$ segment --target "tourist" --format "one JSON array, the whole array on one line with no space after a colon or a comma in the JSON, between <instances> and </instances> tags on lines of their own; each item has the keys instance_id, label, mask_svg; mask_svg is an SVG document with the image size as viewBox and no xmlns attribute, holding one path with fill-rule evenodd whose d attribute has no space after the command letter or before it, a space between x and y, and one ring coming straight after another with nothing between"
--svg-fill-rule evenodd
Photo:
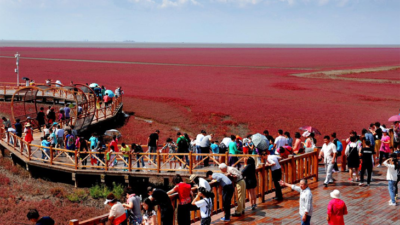
<instances>
[{"instance_id":1,"label":"tourist","mask_svg":"<svg viewBox=\"0 0 400 225\"><path fill-rule=\"evenodd\" d=\"M154 211L154 206L152 202L149 198L146 198L143 202L143 207L144 211L143 218L143 225L157 225L157 215L155 209Z\"/></svg>"},{"instance_id":2,"label":"tourist","mask_svg":"<svg viewBox=\"0 0 400 225\"><path fill-rule=\"evenodd\" d=\"M327 187L329 183L332 183L333 181L332 172L335 162L336 155L337 153L336 147L331 141L330 143L330 138L329 136L325 136L324 139L324 143L321 150L319 154L319 159L321 159L323 154L324 158L325 168L326 174L326 178L324 182L325 187Z\"/></svg>"},{"instance_id":3,"label":"tourist","mask_svg":"<svg viewBox=\"0 0 400 225\"><path fill-rule=\"evenodd\" d=\"M155 205L159 205L161 212L161 217L162 225L173 225L173 217L174 211L171 202L170 198L167 193L163 190L154 188L155 187L149 186L147 189L148 194L150 199Z\"/></svg>"},{"instance_id":4,"label":"tourist","mask_svg":"<svg viewBox=\"0 0 400 225\"><path fill-rule=\"evenodd\" d=\"M76 130L74 125L70 125L70 129L72 134L76 137L78 136L78 134L77 130Z\"/></svg>"},{"instance_id":5,"label":"tourist","mask_svg":"<svg viewBox=\"0 0 400 225\"><path fill-rule=\"evenodd\" d=\"M104 156L106 149L106 145L102 136L99 136L98 138L98 142L96 147L96 151L99 153L97 154L99 161L98 159L97 166L100 166L101 163L104 163L104 157L106 156Z\"/></svg>"},{"instance_id":6,"label":"tourist","mask_svg":"<svg viewBox=\"0 0 400 225\"><path fill-rule=\"evenodd\" d=\"M220 169L222 173L232 180L236 187L237 193L237 202L238 206L235 212L235 213L231 216L236 217L243 215L245 210L246 187L246 184L244 180L241 172L235 168L230 166L229 167L224 163L223 163L219 165L219 169Z\"/></svg>"},{"instance_id":7,"label":"tourist","mask_svg":"<svg viewBox=\"0 0 400 225\"><path fill-rule=\"evenodd\" d=\"M118 139L116 135L113 135L112 139L110 143L110 146L114 146L114 152L119 152L118 145Z\"/></svg>"},{"instance_id":8,"label":"tourist","mask_svg":"<svg viewBox=\"0 0 400 225\"><path fill-rule=\"evenodd\" d=\"M125 163L128 168L129 158L129 157L131 150L129 147L129 146L124 143L122 143L121 146L121 152L123 153L123 157L124 161L125 161L123 166L125 167ZM125 171L127 171L127 169L122 170Z\"/></svg>"},{"instance_id":9,"label":"tourist","mask_svg":"<svg viewBox=\"0 0 400 225\"><path fill-rule=\"evenodd\" d=\"M335 158L334 157L335 162L332 172L339 172L339 169L337 163L337 158L342 155L343 146L340 140L338 139L337 138L336 132L335 132L331 134L332 139L333 137L332 143L335 145L336 149L336 153Z\"/></svg>"},{"instance_id":10,"label":"tourist","mask_svg":"<svg viewBox=\"0 0 400 225\"><path fill-rule=\"evenodd\" d=\"M60 80L56 80L55 84L56 82L56 87L61 87L62 85L61 81Z\"/></svg>"},{"instance_id":11,"label":"tourist","mask_svg":"<svg viewBox=\"0 0 400 225\"><path fill-rule=\"evenodd\" d=\"M70 107L67 106L67 104L64 104L64 108L63 108L65 116L65 125L68 126L70 121L70 116L71 118L70 114L71 110Z\"/></svg>"},{"instance_id":12,"label":"tourist","mask_svg":"<svg viewBox=\"0 0 400 225\"><path fill-rule=\"evenodd\" d=\"M64 110L62 109L60 109L58 115L58 122L62 123L65 119L65 117Z\"/></svg>"},{"instance_id":13,"label":"tourist","mask_svg":"<svg viewBox=\"0 0 400 225\"><path fill-rule=\"evenodd\" d=\"M33 130L30 123L28 123L25 125L24 134L25 134L24 141L28 142L29 145L34 139L33 138Z\"/></svg>"},{"instance_id":14,"label":"tourist","mask_svg":"<svg viewBox=\"0 0 400 225\"><path fill-rule=\"evenodd\" d=\"M290 134L287 130L284 134L285 138L286 138L286 142L288 146L293 147L293 138L291 138Z\"/></svg>"},{"instance_id":15,"label":"tourist","mask_svg":"<svg viewBox=\"0 0 400 225\"><path fill-rule=\"evenodd\" d=\"M9 130L7 129L12 127L10 120L5 117L2 117L2 122L3 120L2 124L3 122L3 127L5 130L5 131Z\"/></svg>"},{"instance_id":16,"label":"tourist","mask_svg":"<svg viewBox=\"0 0 400 225\"><path fill-rule=\"evenodd\" d=\"M213 142L210 147L213 154L219 154L219 146L218 141L213 141ZM220 160L219 159L219 157L217 156L213 156L216 161ZM213 164L216 166L219 164L215 163Z\"/></svg>"},{"instance_id":17,"label":"tourist","mask_svg":"<svg viewBox=\"0 0 400 225\"><path fill-rule=\"evenodd\" d=\"M221 218L221 221L227 222L230 221L230 209L232 197L234 192L234 188L233 187L232 182L228 177L221 173L213 173L212 171L208 171L206 174L207 179L210 180L216 180L222 187L222 200L223 200L222 204L224 212L224 217Z\"/></svg>"},{"instance_id":18,"label":"tourist","mask_svg":"<svg viewBox=\"0 0 400 225\"><path fill-rule=\"evenodd\" d=\"M35 223L37 225L54 225L55 223L55 222L52 218L47 216L45 217L40 218L40 216L37 210L35 209L30 209L27 215L28 220L31 222Z\"/></svg>"},{"instance_id":19,"label":"tourist","mask_svg":"<svg viewBox=\"0 0 400 225\"><path fill-rule=\"evenodd\" d=\"M57 146L57 138L56 129L52 129L50 134L49 136L51 144L51 145L53 148Z\"/></svg>"},{"instance_id":20,"label":"tourist","mask_svg":"<svg viewBox=\"0 0 400 225\"><path fill-rule=\"evenodd\" d=\"M266 161L265 165L269 167L270 167L272 174L272 178L274 183L275 189L275 197L273 197L274 200L281 201L283 200L282 192L281 187L279 184L279 182L282 178L282 172L281 167L279 163L279 159L278 156L269 154L269 151L263 151L262 154L263 156L267 155Z\"/></svg>"},{"instance_id":21,"label":"tourist","mask_svg":"<svg viewBox=\"0 0 400 225\"><path fill-rule=\"evenodd\" d=\"M109 103L113 100L112 99L109 95L110 94L106 93L105 94L103 98L104 104L105 102L105 107L108 107Z\"/></svg>"},{"instance_id":22,"label":"tourist","mask_svg":"<svg viewBox=\"0 0 400 225\"><path fill-rule=\"evenodd\" d=\"M300 182L300 186L296 186L293 184L288 184L281 180L279 183L282 186L290 187L291 189L296 191L300 193L299 206L299 213L301 217L301 225L310 225L311 218L313 213L313 197L310 188L308 187L307 180L305 179L301 179Z\"/></svg>"},{"instance_id":23,"label":"tourist","mask_svg":"<svg viewBox=\"0 0 400 225\"><path fill-rule=\"evenodd\" d=\"M43 146L42 151L42 160L49 160L50 154L50 150L49 148L51 144L50 139L49 137L45 138L47 137L41 137L41 146Z\"/></svg>"},{"instance_id":24,"label":"tourist","mask_svg":"<svg viewBox=\"0 0 400 225\"><path fill-rule=\"evenodd\" d=\"M229 166L236 166L235 163L239 160L237 156L235 155L243 153L241 152L237 149L236 139L236 137L235 135L231 135L231 142L230 142L228 147L229 151ZM240 164L237 164L238 168L240 168Z\"/></svg>"},{"instance_id":25,"label":"tourist","mask_svg":"<svg viewBox=\"0 0 400 225\"><path fill-rule=\"evenodd\" d=\"M311 136L311 133L307 131L305 131L302 136L306 138L304 145L305 151L305 153L309 153L314 151L314 146L315 148L313 140Z\"/></svg>"},{"instance_id":26,"label":"tourist","mask_svg":"<svg viewBox=\"0 0 400 225\"><path fill-rule=\"evenodd\" d=\"M273 138L270 134L269 136L269 131L268 130L264 130L263 133L268 144L269 142L270 144L270 140Z\"/></svg>"},{"instance_id":27,"label":"tourist","mask_svg":"<svg viewBox=\"0 0 400 225\"><path fill-rule=\"evenodd\" d=\"M201 140L199 144L200 148L202 154L209 154L210 152L210 148L212 139L214 135L215 134L210 134L210 135L204 136ZM208 167L209 165L209 158L208 155L204 161L204 167ZM205 135L205 133L203 134Z\"/></svg>"},{"instance_id":28,"label":"tourist","mask_svg":"<svg viewBox=\"0 0 400 225\"><path fill-rule=\"evenodd\" d=\"M51 86L51 79L46 79L45 82L46 86Z\"/></svg>"},{"instance_id":29,"label":"tourist","mask_svg":"<svg viewBox=\"0 0 400 225\"><path fill-rule=\"evenodd\" d=\"M64 148L64 144L65 134L64 129L62 129L60 125L57 125L56 133L57 137L57 145L58 143L57 147L60 148Z\"/></svg>"},{"instance_id":30,"label":"tourist","mask_svg":"<svg viewBox=\"0 0 400 225\"><path fill-rule=\"evenodd\" d=\"M254 158L250 157L249 158L247 161L247 166L241 171L243 178L244 176L246 188L249 193L249 202L250 200L252 210L254 210L256 207L256 190L255 190L257 186L256 169L255 162Z\"/></svg>"},{"instance_id":31,"label":"tourist","mask_svg":"<svg viewBox=\"0 0 400 225\"><path fill-rule=\"evenodd\" d=\"M127 211L129 222L130 225L134 225L141 224L142 222L141 203L141 201L140 196L136 195L130 187L126 187L124 190L124 193L126 197L126 203L122 204L122 205Z\"/></svg>"},{"instance_id":32,"label":"tourist","mask_svg":"<svg viewBox=\"0 0 400 225\"><path fill-rule=\"evenodd\" d=\"M374 123L372 123L369 128L371 133L374 135L375 143L376 160L380 158L380 151L382 135L382 129L380 127L380 123L378 122ZM378 168L380 166L379 164ZM381 162L380 163L381 165Z\"/></svg>"},{"instance_id":33,"label":"tourist","mask_svg":"<svg viewBox=\"0 0 400 225\"><path fill-rule=\"evenodd\" d=\"M293 151L295 154L299 154L299 152L301 152L302 147L301 140L301 136L299 132L296 132L295 135L295 141L293 145Z\"/></svg>"},{"instance_id":34,"label":"tourist","mask_svg":"<svg viewBox=\"0 0 400 225\"><path fill-rule=\"evenodd\" d=\"M206 131L202 130L201 129L201 133L197 135L195 140L196 152L194 152L199 154L202 153L201 150L200 143L205 136L206 135ZM196 161L198 161L202 160L202 156L196 156Z\"/></svg>"},{"instance_id":35,"label":"tourist","mask_svg":"<svg viewBox=\"0 0 400 225\"><path fill-rule=\"evenodd\" d=\"M67 135L65 137L65 145L67 150L75 150L76 137L73 134L72 136L71 130L67 130ZM75 154L70 152L68 153L71 157Z\"/></svg>"},{"instance_id":36,"label":"tourist","mask_svg":"<svg viewBox=\"0 0 400 225\"><path fill-rule=\"evenodd\" d=\"M227 150L228 152L229 150L229 146L230 142L232 142L231 138L229 137L225 137L225 139L224 137L219 145L219 154L225 154ZM226 160L228 160L229 163L229 160L227 159L225 159L225 156L221 156L219 159L219 163L225 163Z\"/></svg>"},{"instance_id":37,"label":"tourist","mask_svg":"<svg viewBox=\"0 0 400 225\"><path fill-rule=\"evenodd\" d=\"M109 205L111 207L108 218L109 224L116 225L127 225L127 219L125 209L120 202L118 202L114 194L112 193L111 193L107 195L106 200L104 203L105 205Z\"/></svg>"},{"instance_id":38,"label":"tourist","mask_svg":"<svg viewBox=\"0 0 400 225\"><path fill-rule=\"evenodd\" d=\"M273 149L277 152L274 153L277 155L279 155L279 151L278 153L279 148L284 146L288 144L287 141L286 137L283 134L283 130L278 130L278 137L275 138Z\"/></svg>"},{"instance_id":39,"label":"tourist","mask_svg":"<svg viewBox=\"0 0 400 225\"><path fill-rule=\"evenodd\" d=\"M173 154L177 153L176 152L176 145L171 138L167 138L165 146L161 149L164 150L166 150L168 147L168 153ZM173 158L170 160L169 159L170 169L172 169L172 165L174 162L174 169L176 169L176 163L177 165L175 158L177 156L173 155L169 155L169 158Z\"/></svg>"},{"instance_id":40,"label":"tourist","mask_svg":"<svg viewBox=\"0 0 400 225\"><path fill-rule=\"evenodd\" d=\"M93 153L97 152L98 140L97 136L94 132L91 137L89 139L90 145L90 149L93 154L91 154L91 164L92 166L96 164L97 164L96 154Z\"/></svg>"},{"instance_id":41,"label":"tourist","mask_svg":"<svg viewBox=\"0 0 400 225\"><path fill-rule=\"evenodd\" d=\"M279 154L279 158L280 156L281 160L286 159L288 158L290 154L294 154L291 152L291 148L288 146L284 146L286 147L280 147L278 151L277 151Z\"/></svg>"},{"instance_id":42,"label":"tourist","mask_svg":"<svg viewBox=\"0 0 400 225\"><path fill-rule=\"evenodd\" d=\"M83 136L81 136L77 138L76 143L76 147L79 151L80 159L81 157L82 168L85 169L86 169L87 161L87 159L89 151L87 142ZM73 136L72 133L71 135ZM71 138L70 136L69 138Z\"/></svg>"},{"instance_id":43,"label":"tourist","mask_svg":"<svg viewBox=\"0 0 400 225\"><path fill-rule=\"evenodd\" d=\"M45 125L46 124L45 120L45 116L44 109L43 107L40 107L40 111L37 114L36 120L38 121L38 128L41 133L41 127Z\"/></svg>"},{"instance_id":44,"label":"tourist","mask_svg":"<svg viewBox=\"0 0 400 225\"><path fill-rule=\"evenodd\" d=\"M360 147L356 142L356 138L355 136L351 136L350 138L350 142L347 146L345 152L345 154L347 158L349 172L350 178L347 180L351 181L355 181L353 179L353 173L357 174L356 175L356 181L360 180L359 179L358 174L358 169L360 162L359 157Z\"/></svg>"},{"instance_id":45,"label":"tourist","mask_svg":"<svg viewBox=\"0 0 400 225\"><path fill-rule=\"evenodd\" d=\"M374 148L371 145L370 140L366 140L365 143L365 147L362 148L359 154L362 160L362 163L360 175L360 181L359 186L363 186L364 184L364 174L366 170L367 172L367 186L369 186L371 181L371 177L373 165L373 157L375 154Z\"/></svg>"},{"instance_id":46,"label":"tourist","mask_svg":"<svg viewBox=\"0 0 400 225\"><path fill-rule=\"evenodd\" d=\"M348 214L346 205L344 201L340 199L340 192L339 190L335 190L330 193L331 198L334 198L328 203L327 212L327 220L329 225L344 225L344 215Z\"/></svg>"},{"instance_id":47,"label":"tourist","mask_svg":"<svg viewBox=\"0 0 400 225\"><path fill-rule=\"evenodd\" d=\"M15 131L17 136L20 137L22 137L22 124L20 123L20 119L16 119L16 123L14 125L16 131Z\"/></svg>"},{"instance_id":48,"label":"tourist","mask_svg":"<svg viewBox=\"0 0 400 225\"><path fill-rule=\"evenodd\" d=\"M159 139L159 130L156 130L155 133L150 134L147 141L148 145L148 153L156 153L157 148ZM156 163L156 155L154 155L154 159L153 162ZM149 164L150 166L151 155L149 155Z\"/></svg>"},{"instance_id":49,"label":"tourist","mask_svg":"<svg viewBox=\"0 0 400 225\"><path fill-rule=\"evenodd\" d=\"M373 148L374 148L374 153L375 151L375 142L373 134L366 129L364 128L362 131L362 135L364 136L365 140L366 142L366 140L370 141L370 147Z\"/></svg>"},{"instance_id":50,"label":"tourist","mask_svg":"<svg viewBox=\"0 0 400 225\"><path fill-rule=\"evenodd\" d=\"M208 192L205 188L202 187L198 189L198 193L194 199L193 198L192 205L193 205L197 206L200 210L201 218L201 225L210 225L211 223L211 215L213 203L214 194L212 192ZM189 224L191 223L186 223Z\"/></svg>"},{"instance_id":51,"label":"tourist","mask_svg":"<svg viewBox=\"0 0 400 225\"><path fill-rule=\"evenodd\" d=\"M199 188L202 187L206 189L206 190L210 192L211 190L211 188L208 182L204 179L195 174L192 174L189 179L192 184L193 182L194 186L195 187Z\"/></svg>"},{"instance_id":52,"label":"tourist","mask_svg":"<svg viewBox=\"0 0 400 225\"><path fill-rule=\"evenodd\" d=\"M179 225L183 225L190 224L190 214L191 202L191 198L193 194L191 190L191 185L184 182L179 174L176 174L173 178L173 184L176 186L166 193L170 195L176 192L178 193L179 201L179 203L177 211L177 220Z\"/></svg>"},{"instance_id":53,"label":"tourist","mask_svg":"<svg viewBox=\"0 0 400 225\"><path fill-rule=\"evenodd\" d=\"M178 136L176 144L177 144L177 153L184 154L185 154L189 153L190 141L190 140L185 137L185 135L180 132L178 132L177 135ZM178 155L178 156L183 162L186 158L186 164L184 164L182 168L182 162L180 161L179 160L179 165L180 165L179 169L185 168L187 163L188 166L189 164L189 157L184 155Z\"/></svg>"},{"instance_id":54,"label":"tourist","mask_svg":"<svg viewBox=\"0 0 400 225\"><path fill-rule=\"evenodd\" d=\"M386 159L383 163L384 166L388 167L387 172L386 178L388 181L388 188L390 197L389 204L391 206L396 206L395 191L395 185L397 181L397 175L399 167L399 164L397 158L397 154L394 153L390 155L390 158Z\"/></svg>"},{"instance_id":55,"label":"tourist","mask_svg":"<svg viewBox=\"0 0 400 225\"><path fill-rule=\"evenodd\" d=\"M142 164L143 169L146 168L145 165L144 160L144 156L139 154L144 152L143 151L142 147L138 144L132 143L131 146L131 150L134 155L135 153L135 155L137 162L137 168L140 168L140 159Z\"/></svg>"},{"instance_id":56,"label":"tourist","mask_svg":"<svg viewBox=\"0 0 400 225\"><path fill-rule=\"evenodd\" d=\"M388 129L383 129L382 132L381 145L379 150L380 152L379 160L379 164L378 167L380 167L382 163L383 159L384 156L386 160L387 159L389 158L389 153L391 152L390 145L390 136L388 134Z\"/></svg>"}]
</instances>

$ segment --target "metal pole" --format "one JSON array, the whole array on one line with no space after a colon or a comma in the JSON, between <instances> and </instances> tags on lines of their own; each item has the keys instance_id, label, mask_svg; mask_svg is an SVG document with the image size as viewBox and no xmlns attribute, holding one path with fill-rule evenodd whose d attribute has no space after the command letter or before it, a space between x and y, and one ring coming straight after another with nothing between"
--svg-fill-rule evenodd
<instances>
[{"instance_id":1,"label":"metal pole","mask_svg":"<svg viewBox=\"0 0 400 225\"><path fill-rule=\"evenodd\" d=\"M17 74L17 86L19 86L19 60L20 54L17 52L15 55L16 60L16 64L17 68L16 67L15 71Z\"/></svg>"}]
</instances>

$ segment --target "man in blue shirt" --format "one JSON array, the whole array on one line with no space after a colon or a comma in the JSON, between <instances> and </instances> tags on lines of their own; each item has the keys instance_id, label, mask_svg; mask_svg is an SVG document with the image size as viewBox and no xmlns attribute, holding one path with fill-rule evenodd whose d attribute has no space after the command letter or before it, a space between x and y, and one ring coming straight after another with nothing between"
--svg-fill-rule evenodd
<instances>
[{"instance_id":1,"label":"man in blue shirt","mask_svg":"<svg viewBox=\"0 0 400 225\"><path fill-rule=\"evenodd\" d=\"M27 217L30 222L34 222L37 225L53 225L55 224L54 220L50 217L44 217L40 218L38 211L36 209L32 209L28 212Z\"/></svg>"},{"instance_id":2,"label":"man in blue shirt","mask_svg":"<svg viewBox=\"0 0 400 225\"><path fill-rule=\"evenodd\" d=\"M43 146L42 151L43 149L42 154L42 159L44 159L48 160L49 158L50 152L49 148L51 144L52 143L48 140L50 139L48 136L46 140L45 137L41 137L41 146ZM46 147L48 148L45 148Z\"/></svg>"},{"instance_id":3,"label":"man in blue shirt","mask_svg":"<svg viewBox=\"0 0 400 225\"><path fill-rule=\"evenodd\" d=\"M210 180L215 180L220 183L221 187L222 185L223 203L224 212L225 216L221 218L221 221L230 221L230 210L231 200L234 192L234 188L233 187L232 182L228 177L221 173L213 173L212 171L208 171L206 174L207 179Z\"/></svg>"}]
</instances>

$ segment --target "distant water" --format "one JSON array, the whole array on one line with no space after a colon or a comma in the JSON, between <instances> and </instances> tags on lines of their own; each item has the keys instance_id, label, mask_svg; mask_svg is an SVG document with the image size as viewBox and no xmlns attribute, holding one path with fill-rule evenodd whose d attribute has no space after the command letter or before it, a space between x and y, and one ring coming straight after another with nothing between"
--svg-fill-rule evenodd
<instances>
[{"instance_id":1,"label":"distant water","mask_svg":"<svg viewBox=\"0 0 400 225\"><path fill-rule=\"evenodd\" d=\"M41 47L82 48L400 48L400 45L334 45L324 44L320 45L300 44L239 44L231 43L227 44L221 43L164 43L130 42L95 42L85 41L81 42L67 41L20 41L0 40L0 47Z\"/></svg>"}]
</instances>

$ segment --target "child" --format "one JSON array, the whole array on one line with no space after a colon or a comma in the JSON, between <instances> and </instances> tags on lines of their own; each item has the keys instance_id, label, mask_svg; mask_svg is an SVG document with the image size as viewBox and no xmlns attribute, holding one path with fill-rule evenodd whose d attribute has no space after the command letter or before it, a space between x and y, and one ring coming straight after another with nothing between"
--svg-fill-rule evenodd
<instances>
[{"instance_id":1,"label":"child","mask_svg":"<svg viewBox=\"0 0 400 225\"><path fill-rule=\"evenodd\" d=\"M164 150L167 148L169 149L169 153L172 153L173 154L176 153L176 145L171 138L169 138L165 141L167 142L166 145L161 149ZM174 160L175 156L173 155L171 155L172 159L170 161L170 169L172 169L172 163L174 163L174 170L176 167L176 160Z\"/></svg>"},{"instance_id":2,"label":"child","mask_svg":"<svg viewBox=\"0 0 400 225\"><path fill-rule=\"evenodd\" d=\"M211 213L213 204L212 199L214 196L215 195L211 192L207 192L205 188L204 187L200 187L198 190L198 193L194 200L192 201L192 205L196 205L199 209L200 207L201 219L201 224L204 225L210 225L211 221ZM203 198L201 201L200 198Z\"/></svg>"},{"instance_id":3,"label":"child","mask_svg":"<svg viewBox=\"0 0 400 225\"><path fill-rule=\"evenodd\" d=\"M125 160L126 165L128 165L130 150L129 146L124 143L122 143L121 146L121 150L123 154L124 162ZM127 171L127 169L122 170L125 171Z\"/></svg>"},{"instance_id":4,"label":"child","mask_svg":"<svg viewBox=\"0 0 400 225\"><path fill-rule=\"evenodd\" d=\"M390 158L384 161L383 165L387 167L388 167L387 173L388 187L390 196L389 205L392 206L396 206L395 193L395 187L397 180L397 173L398 167L397 154L393 153L390 156Z\"/></svg>"},{"instance_id":5,"label":"child","mask_svg":"<svg viewBox=\"0 0 400 225\"><path fill-rule=\"evenodd\" d=\"M214 141L211 145L211 147L210 145L213 154L219 154L219 148L218 141ZM218 156L217 156L214 157L218 162L219 158ZM219 165L215 163L215 166L217 166Z\"/></svg>"},{"instance_id":6,"label":"child","mask_svg":"<svg viewBox=\"0 0 400 225\"><path fill-rule=\"evenodd\" d=\"M146 198L143 203L143 208L145 211L143 215L143 220L142 224L145 225L157 225L157 221L156 216L157 215L151 200L148 198Z\"/></svg>"}]
</instances>

